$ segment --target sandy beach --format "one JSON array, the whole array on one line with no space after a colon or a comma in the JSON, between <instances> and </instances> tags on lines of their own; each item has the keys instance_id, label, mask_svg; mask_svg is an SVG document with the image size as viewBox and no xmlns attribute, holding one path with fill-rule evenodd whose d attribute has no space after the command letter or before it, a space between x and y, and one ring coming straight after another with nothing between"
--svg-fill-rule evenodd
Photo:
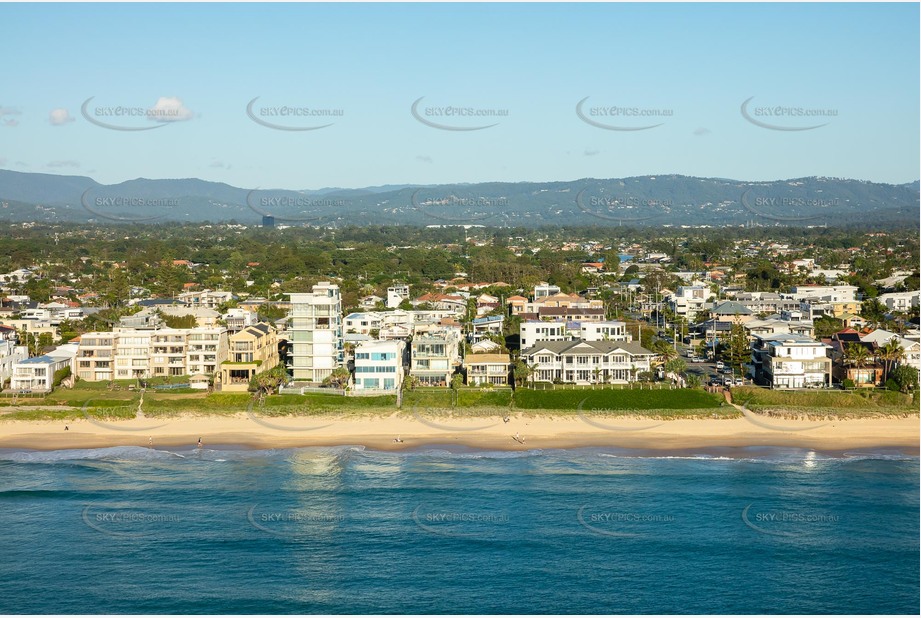
<instances>
[{"instance_id":1,"label":"sandy beach","mask_svg":"<svg viewBox=\"0 0 921 618\"><path fill-rule=\"evenodd\" d=\"M919 449L919 416L900 418L870 418L818 421L778 419L746 412L743 418L662 420L635 418L590 418L586 416L516 415L506 421L501 417L458 418L427 416L405 411L385 416L360 416L262 417L245 412L234 416L185 415L166 419L143 418L105 422L83 418L71 421L0 421L0 448L49 450L133 445L158 447L195 446L200 437L204 445L234 445L253 448L284 448L310 446L362 445L373 449L394 450L432 445L453 445L492 450L516 450L591 447L613 447L660 450L673 450L713 447L739 447L768 446L839 450L880 447L897 448L916 455Z\"/></svg>"}]
</instances>

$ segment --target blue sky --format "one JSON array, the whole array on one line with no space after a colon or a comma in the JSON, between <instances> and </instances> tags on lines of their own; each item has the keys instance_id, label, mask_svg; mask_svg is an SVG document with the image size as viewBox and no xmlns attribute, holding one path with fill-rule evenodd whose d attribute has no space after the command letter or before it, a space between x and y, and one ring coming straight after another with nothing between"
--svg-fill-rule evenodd
<instances>
[{"instance_id":1,"label":"blue sky","mask_svg":"<svg viewBox=\"0 0 921 618\"><path fill-rule=\"evenodd\" d=\"M312 188L407 183L562 180L673 173L754 181L817 175L902 183L919 177L919 8L917 4L784 4L368 4L0 5L2 76L0 83L0 169L88 176L108 184L130 179L197 177L244 187ZM507 111L506 115L482 119L434 114L442 107ZM337 117L268 116L282 107L341 111ZM261 120L290 127L333 125L312 131L274 130L247 117L247 104L257 96L253 114ZM660 124L645 130L610 130L591 125L576 114L576 105L588 96L581 110L588 119L621 129ZM649 111L654 117L610 113L612 107ZM167 110L169 123L147 119L148 109ZM476 131L442 130L422 121L458 128L498 124ZM131 128L161 127L142 131L109 130L90 120ZM750 97L748 117L776 128L761 127L742 116L740 105ZM140 110L140 116L112 115L117 107ZM86 119L80 108L91 96ZM416 116L410 109L421 96Z\"/></svg>"}]
</instances>

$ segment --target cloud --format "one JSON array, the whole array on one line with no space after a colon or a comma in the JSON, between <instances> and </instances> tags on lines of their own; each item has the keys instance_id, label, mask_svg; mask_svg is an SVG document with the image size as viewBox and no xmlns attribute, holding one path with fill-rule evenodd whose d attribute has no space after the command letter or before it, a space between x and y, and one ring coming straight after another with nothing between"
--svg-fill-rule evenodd
<instances>
[{"instance_id":1,"label":"cloud","mask_svg":"<svg viewBox=\"0 0 921 618\"><path fill-rule=\"evenodd\" d=\"M52 126L60 126L66 124L75 120L69 113L67 109L63 108L54 108L49 114L49 121Z\"/></svg>"},{"instance_id":2,"label":"cloud","mask_svg":"<svg viewBox=\"0 0 921 618\"><path fill-rule=\"evenodd\" d=\"M414 158L418 161L426 163L433 163L433 160L431 156L427 155L418 155Z\"/></svg>"},{"instance_id":3,"label":"cloud","mask_svg":"<svg viewBox=\"0 0 921 618\"><path fill-rule=\"evenodd\" d=\"M600 151L599 150L591 149L586 148L584 151L584 156L593 156L598 155Z\"/></svg>"},{"instance_id":4,"label":"cloud","mask_svg":"<svg viewBox=\"0 0 921 618\"><path fill-rule=\"evenodd\" d=\"M15 127L19 125L19 121L11 118L12 119L2 119L3 125L6 126L11 127Z\"/></svg>"},{"instance_id":5,"label":"cloud","mask_svg":"<svg viewBox=\"0 0 921 618\"><path fill-rule=\"evenodd\" d=\"M185 107L182 102L178 97L160 97L155 105L147 110L147 116L149 120L162 123L184 121L191 119L194 115L192 111Z\"/></svg>"},{"instance_id":6,"label":"cloud","mask_svg":"<svg viewBox=\"0 0 921 618\"><path fill-rule=\"evenodd\" d=\"M4 157L0 157L0 166L5 166L7 162L7 159Z\"/></svg>"},{"instance_id":7,"label":"cloud","mask_svg":"<svg viewBox=\"0 0 921 618\"><path fill-rule=\"evenodd\" d=\"M48 162L47 167L53 168L76 167L80 167L80 163L76 161L72 160L57 160Z\"/></svg>"},{"instance_id":8,"label":"cloud","mask_svg":"<svg viewBox=\"0 0 921 618\"><path fill-rule=\"evenodd\" d=\"M231 169L231 165L220 161L212 161L209 166L210 167L212 168Z\"/></svg>"},{"instance_id":9,"label":"cloud","mask_svg":"<svg viewBox=\"0 0 921 618\"><path fill-rule=\"evenodd\" d=\"M693 133L693 135L697 136L701 136L706 135L711 133L710 129L703 127L698 127Z\"/></svg>"}]
</instances>

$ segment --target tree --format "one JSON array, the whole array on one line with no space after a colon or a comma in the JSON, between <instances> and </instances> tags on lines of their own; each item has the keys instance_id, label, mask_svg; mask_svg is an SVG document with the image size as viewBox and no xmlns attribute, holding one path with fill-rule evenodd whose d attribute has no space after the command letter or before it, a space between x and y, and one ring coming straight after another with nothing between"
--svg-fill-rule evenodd
<instances>
[{"instance_id":1,"label":"tree","mask_svg":"<svg viewBox=\"0 0 921 618\"><path fill-rule=\"evenodd\" d=\"M884 371L883 382L887 381L891 369L904 358L904 350L896 339L892 339L879 349L878 355L883 364Z\"/></svg>"},{"instance_id":2,"label":"tree","mask_svg":"<svg viewBox=\"0 0 921 618\"><path fill-rule=\"evenodd\" d=\"M331 372L321 383L325 386L332 386L336 388L343 388L348 384L351 374L347 368L342 367L338 367Z\"/></svg>"},{"instance_id":3,"label":"tree","mask_svg":"<svg viewBox=\"0 0 921 618\"><path fill-rule=\"evenodd\" d=\"M901 365L892 370L890 375L892 380L898 385L900 391L904 393L911 392L915 392L918 390L919 380L918 370L908 365Z\"/></svg>"},{"instance_id":4,"label":"tree","mask_svg":"<svg viewBox=\"0 0 921 618\"><path fill-rule=\"evenodd\" d=\"M526 385L528 378L530 378L534 370L523 360L519 359L515 364L513 369L514 381L517 387Z\"/></svg>"},{"instance_id":5,"label":"tree","mask_svg":"<svg viewBox=\"0 0 921 618\"><path fill-rule=\"evenodd\" d=\"M750 346L747 335L744 328L741 324L737 323L731 327L729 345L723 348L723 360L734 369L737 369L739 374L744 376L745 372L743 367L751 357Z\"/></svg>"},{"instance_id":6,"label":"tree","mask_svg":"<svg viewBox=\"0 0 921 618\"><path fill-rule=\"evenodd\" d=\"M286 368L282 365L277 365L271 369L264 371L253 376L250 381L249 390L258 394L271 394L276 391L280 385L286 382L288 377Z\"/></svg>"}]
</instances>

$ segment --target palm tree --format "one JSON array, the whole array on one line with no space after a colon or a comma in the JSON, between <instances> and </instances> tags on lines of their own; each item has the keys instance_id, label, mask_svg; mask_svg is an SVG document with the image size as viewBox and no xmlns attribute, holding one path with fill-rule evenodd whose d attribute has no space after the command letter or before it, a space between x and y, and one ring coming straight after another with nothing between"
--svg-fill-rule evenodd
<instances>
[{"instance_id":1,"label":"palm tree","mask_svg":"<svg viewBox=\"0 0 921 618\"><path fill-rule=\"evenodd\" d=\"M878 355L883 364L884 368L883 382L885 383L894 365L904 359L904 350L895 338L893 338L878 350Z\"/></svg>"}]
</instances>

